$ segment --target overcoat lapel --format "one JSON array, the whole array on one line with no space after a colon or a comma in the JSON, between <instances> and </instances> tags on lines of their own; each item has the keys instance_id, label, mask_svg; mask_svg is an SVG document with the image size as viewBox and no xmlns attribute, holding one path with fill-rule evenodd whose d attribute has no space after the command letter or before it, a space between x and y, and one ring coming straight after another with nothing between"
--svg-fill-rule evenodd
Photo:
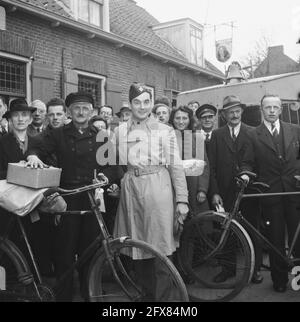
<instances>
[{"instance_id":1,"label":"overcoat lapel","mask_svg":"<svg viewBox=\"0 0 300 322\"><path fill-rule=\"evenodd\" d=\"M229 128L226 124L226 126L224 126L223 131L223 137L225 142L230 150L234 153L235 151L233 144L233 141L230 134Z\"/></svg>"}]
</instances>

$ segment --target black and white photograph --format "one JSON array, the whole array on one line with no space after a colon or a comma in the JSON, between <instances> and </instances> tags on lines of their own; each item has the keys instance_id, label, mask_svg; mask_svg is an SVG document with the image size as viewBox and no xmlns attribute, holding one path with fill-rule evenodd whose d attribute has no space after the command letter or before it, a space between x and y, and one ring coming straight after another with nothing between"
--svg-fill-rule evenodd
<instances>
[{"instance_id":1,"label":"black and white photograph","mask_svg":"<svg viewBox=\"0 0 300 322\"><path fill-rule=\"evenodd\" d=\"M300 0L272 1L264 0L226 0L0 0L0 302L101 302L96 318L198 318L204 302L300 302Z\"/></svg>"}]
</instances>

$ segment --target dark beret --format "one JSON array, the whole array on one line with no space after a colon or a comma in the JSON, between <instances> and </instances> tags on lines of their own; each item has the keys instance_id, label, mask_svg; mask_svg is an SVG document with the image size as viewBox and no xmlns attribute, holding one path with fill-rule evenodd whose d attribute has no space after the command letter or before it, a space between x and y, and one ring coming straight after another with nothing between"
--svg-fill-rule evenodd
<instances>
[{"instance_id":1,"label":"dark beret","mask_svg":"<svg viewBox=\"0 0 300 322\"><path fill-rule=\"evenodd\" d=\"M211 112L215 115L217 114L217 108L214 106L209 104L205 104L201 106L197 109L196 113L196 117L199 119L204 113Z\"/></svg>"},{"instance_id":2,"label":"dark beret","mask_svg":"<svg viewBox=\"0 0 300 322\"><path fill-rule=\"evenodd\" d=\"M142 84L137 84L135 83L131 85L129 92L129 101L132 102L132 100L140 95L145 92L150 94L150 98L152 98L152 95L150 91Z\"/></svg>"},{"instance_id":3,"label":"dark beret","mask_svg":"<svg viewBox=\"0 0 300 322\"><path fill-rule=\"evenodd\" d=\"M65 102L67 107L68 107L72 104L76 102L86 102L92 104L93 108L94 106L94 100L91 94L87 92L81 91L80 92L70 93L66 98Z\"/></svg>"}]
</instances>

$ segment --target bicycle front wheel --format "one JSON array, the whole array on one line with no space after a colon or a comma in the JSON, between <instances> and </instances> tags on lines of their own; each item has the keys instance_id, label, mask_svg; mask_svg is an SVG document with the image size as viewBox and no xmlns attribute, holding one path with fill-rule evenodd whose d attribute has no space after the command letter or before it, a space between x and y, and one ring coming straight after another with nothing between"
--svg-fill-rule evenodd
<instances>
[{"instance_id":1,"label":"bicycle front wheel","mask_svg":"<svg viewBox=\"0 0 300 322\"><path fill-rule=\"evenodd\" d=\"M161 301L184 302L188 302L188 295L184 283L172 262L167 257L162 255L150 245L144 242L130 239L120 238L110 242L108 246L110 256L108 257L102 248L99 253L95 255L91 263L88 275L88 282L89 300L95 302L140 302L144 301L153 302ZM132 259L137 257L142 259Z\"/></svg>"},{"instance_id":2,"label":"bicycle front wheel","mask_svg":"<svg viewBox=\"0 0 300 322\"><path fill-rule=\"evenodd\" d=\"M27 264L26 260L19 249L9 240L0 240L0 256L1 278L1 284L4 284L6 291L0 290L0 302L19 302L30 301L33 299L29 295L31 291L32 287L33 277L30 271L29 265Z\"/></svg>"},{"instance_id":3,"label":"bicycle front wheel","mask_svg":"<svg viewBox=\"0 0 300 322\"><path fill-rule=\"evenodd\" d=\"M212 253L220 243L220 239L224 231L224 225L225 215L217 213L208 213L205 215L199 215L194 217L187 224L183 231L179 253L179 260L185 273L192 279L194 283L188 285L188 293L192 301L228 301L235 297L245 286L252 276L254 265L254 252L252 243L250 237L241 225L233 220L228 229L227 237L221 247L214 253Z\"/></svg>"}]
</instances>

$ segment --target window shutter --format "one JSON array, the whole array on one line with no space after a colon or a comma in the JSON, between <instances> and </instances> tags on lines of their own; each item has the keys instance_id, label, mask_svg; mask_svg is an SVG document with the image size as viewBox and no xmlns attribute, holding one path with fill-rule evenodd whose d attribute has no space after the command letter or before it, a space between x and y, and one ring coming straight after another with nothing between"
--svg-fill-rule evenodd
<instances>
[{"instance_id":1,"label":"window shutter","mask_svg":"<svg viewBox=\"0 0 300 322\"><path fill-rule=\"evenodd\" d=\"M121 97L122 89L118 82L111 80L107 79L106 88L106 95L107 101L106 99L107 105L108 105L112 106L114 110L114 113L119 112L119 111L121 107Z\"/></svg>"},{"instance_id":2,"label":"window shutter","mask_svg":"<svg viewBox=\"0 0 300 322\"><path fill-rule=\"evenodd\" d=\"M54 96L54 71L52 66L46 64L34 63L32 67L32 100L39 99L46 103L47 102Z\"/></svg>"},{"instance_id":3,"label":"window shutter","mask_svg":"<svg viewBox=\"0 0 300 322\"><path fill-rule=\"evenodd\" d=\"M68 94L72 93L73 92L77 92L78 90L78 75L75 71L71 70L67 70L65 73L64 82L64 98L66 98Z\"/></svg>"}]
</instances>

